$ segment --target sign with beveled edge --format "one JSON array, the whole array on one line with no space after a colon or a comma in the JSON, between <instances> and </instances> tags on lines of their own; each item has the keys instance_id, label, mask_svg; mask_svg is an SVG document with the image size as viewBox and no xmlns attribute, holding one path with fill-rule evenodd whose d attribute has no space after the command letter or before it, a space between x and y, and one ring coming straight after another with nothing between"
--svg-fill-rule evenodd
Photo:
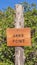
<instances>
[{"instance_id":1,"label":"sign with beveled edge","mask_svg":"<svg viewBox=\"0 0 37 65\"><path fill-rule=\"evenodd\" d=\"M31 46L31 29L29 28L17 28L19 29L15 28L7 28L6 32L7 40L7 46Z\"/></svg>"}]
</instances>

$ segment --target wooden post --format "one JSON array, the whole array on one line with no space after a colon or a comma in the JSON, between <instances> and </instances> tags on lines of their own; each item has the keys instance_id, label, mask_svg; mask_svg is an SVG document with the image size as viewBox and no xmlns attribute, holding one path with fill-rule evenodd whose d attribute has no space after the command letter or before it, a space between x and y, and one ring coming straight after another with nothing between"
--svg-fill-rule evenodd
<instances>
[{"instance_id":1,"label":"wooden post","mask_svg":"<svg viewBox=\"0 0 37 65\"><path fill-rule=\"evenodd\" d=\"M16 9L16 13L15 22L15 28L24 28L24 21L23 12L24 8L21 6L23 5L17 4L15 8ZM15 65L24 65L25 56L24 55L24 49L21 47L15 47ZM20 32L20 31L19 30L19 32Z\"/></svg>"}]
</instances>

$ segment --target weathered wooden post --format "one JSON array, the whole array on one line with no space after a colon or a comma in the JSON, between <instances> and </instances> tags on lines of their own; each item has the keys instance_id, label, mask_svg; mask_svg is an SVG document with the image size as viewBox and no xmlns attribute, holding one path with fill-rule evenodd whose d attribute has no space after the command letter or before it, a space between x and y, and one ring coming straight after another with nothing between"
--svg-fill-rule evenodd
<instances>
[{"instance_id":1,"label":"weathered wooden post","mask_svg":"<svg viewBox=\"0 0 37 65\"><path fill-rule=\"evenodd\" d=\"M24 7L23 9L22 5L18 4L16 4L16 8L15 6L16 11L15 24L15 28L24 28L24 20L23 13ZM15 65L24 65L24 60L25 58L24 53L24 49L21 47L15 47ZM19 30L19 32L20 32L20 31Z\"/></svg>"}]
</instances>

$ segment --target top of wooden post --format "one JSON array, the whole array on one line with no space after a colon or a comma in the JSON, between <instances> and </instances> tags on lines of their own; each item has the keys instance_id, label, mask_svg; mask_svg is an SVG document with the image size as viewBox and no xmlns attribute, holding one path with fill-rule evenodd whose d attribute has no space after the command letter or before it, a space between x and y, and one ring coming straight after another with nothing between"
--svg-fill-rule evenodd
<instances>
[{"instance_id":1,"label":"top of wooden post","mask_svg":"<svg viewBox=\"0 0 37 65\"><path fill-rule=\"evenodd\" d=\"M19 8L18 12L20 10L21 11L22 10L23 12L24 8L21 4L16 4L15 7L16 10Z\"/></svg>"},{"instance_id":2,"label":"top of wooden post","mask_svg":"<svg viewBox=\"0 0 37 65\"><path fill-rule=\"evenodd\" d=\"M24 20L23 13L24 9L22 5L20 4L16 4L15 7L16 14L15 21L16 22L15 25L16 28L24 28Z\"/></svg>"}]
</instances>

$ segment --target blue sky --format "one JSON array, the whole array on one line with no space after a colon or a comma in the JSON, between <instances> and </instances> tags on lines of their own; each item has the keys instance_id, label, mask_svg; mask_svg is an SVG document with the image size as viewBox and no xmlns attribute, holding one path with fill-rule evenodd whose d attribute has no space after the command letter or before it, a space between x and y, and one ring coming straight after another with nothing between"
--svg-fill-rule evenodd
<instances>
[{"instance_id":1,"label":"blue sky","mask_svg":"<svg viewBox=\"0 0 37 65\"><path fill-rule=\"evenodd\" d=\"M36 3L37 5L37 0L0 0L0 10L5 9L9 6L13 8L14 8L15 4L17 4L21 2L25 2L25 1L31 4L32 3Z\"/></svg>"}]
</instances>

